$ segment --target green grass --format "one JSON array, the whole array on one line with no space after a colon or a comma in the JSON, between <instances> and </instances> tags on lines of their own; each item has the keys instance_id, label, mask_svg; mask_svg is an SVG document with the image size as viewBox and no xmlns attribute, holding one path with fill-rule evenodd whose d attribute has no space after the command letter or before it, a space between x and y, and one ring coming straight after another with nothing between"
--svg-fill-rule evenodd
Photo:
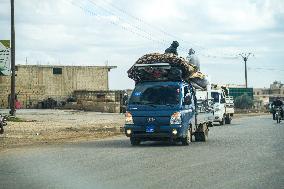
<instances>
[{"instance_id":1,"label":"green grass","mask_svg":"<svg viewBox=\"0 0 284 189\"><path fill-rule=\"evenodd\" d=\"M12 122L26 122L26 120L18 117L7 117L7 121Z\"/></svg>"}]
</instances>

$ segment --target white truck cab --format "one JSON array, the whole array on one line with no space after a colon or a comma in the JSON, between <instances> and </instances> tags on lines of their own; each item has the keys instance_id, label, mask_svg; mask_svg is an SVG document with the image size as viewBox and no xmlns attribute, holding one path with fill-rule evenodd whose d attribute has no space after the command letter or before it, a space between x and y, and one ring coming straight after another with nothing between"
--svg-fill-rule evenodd
<instances>
[{"instance_id":1,"label":"white truck cab","mask_svg":"<svg viewBox=\"0 0 284 189\"><path fill-rule=\"evenodd\" d=\"M233 97L230 96L226 96L226 94L223 89L212 89L211 92L211 96L213 100L214 116L214 123L219 123L220 125L229 124L230 124L234 113L234 104Z\"/></svg>"}]
</instances>

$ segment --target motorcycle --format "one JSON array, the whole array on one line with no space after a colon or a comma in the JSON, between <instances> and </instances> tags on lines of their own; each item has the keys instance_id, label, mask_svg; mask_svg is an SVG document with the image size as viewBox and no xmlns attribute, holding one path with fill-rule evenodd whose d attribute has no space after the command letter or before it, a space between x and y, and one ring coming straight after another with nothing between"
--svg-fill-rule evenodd
<instances>
[{"instance_id":1,"label":"motorcycle","mask_svg":"<svg viewBox=\"0 0 284 189\"><path fill-rule=\"evenodd\" d=\"M283 119L281 112L283 110L279 107L276 107L275 110L275 118L278 124L279 123L281 122L281 119Z\"/></svg>"},{"instance_id":2,"label":"motorcycle","mask_svg":"<svg viewBox=\"0 0 284 189\"><path fill-rule=\"evenodd\" d=\"M3 134L4 132L4 126L8 125L7 124L7 117L6 116L2 116L2 114L0 114L0 134Z\"/></svg>"}]
</instances>

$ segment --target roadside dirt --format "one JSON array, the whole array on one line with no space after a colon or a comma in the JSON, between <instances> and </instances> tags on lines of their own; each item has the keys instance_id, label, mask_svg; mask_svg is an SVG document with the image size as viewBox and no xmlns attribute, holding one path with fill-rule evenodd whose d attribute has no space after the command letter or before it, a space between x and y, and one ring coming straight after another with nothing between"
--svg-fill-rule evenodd
<instances>
[{"instance_id":1,"label":"roadside dirt","mask_svg":"<svg viewBox=\"0 0 284 189\"><path fill-rule=\"evenodd\" d=\"M120 135L120 128L124 123L124 114L113 114L105 113L89 112L66 110L18 110L17 115L16 116L26 121L22 122L8 122L8 126L5 127L5 133L0 136L0 150L9 148L22 146L25 145L50 144L66 142L73 142L93 140L118 135Z\"/></svg>"},{"instance_id":2,"label":"roadside dirt","mask_svg":"<svg viewBox=\"0 0 284 189\"><path fill-rule=\"evenodd\" d=\"M109 137L119 135L121 135L120 128L124 123L124 115L122 114L105 113L64 110L18 110L16 116L26 121L22 122L8 122L8 126L5 129L5 133L0 136L0 151L10 148L30 145L53 144L57 144L69 142L88 141ZM266 113L251 113L249 114L236 114L233 119L249 116L254 116L263 115ZM7 115L8 110L0 110L0 113L6 113Z\"/></svg>"},{"instance_id":3,"label":"roadside dirt","mask_svg":"<svg viewBox=\"0 0 284 189\"><path fill-rule=\"evenodd\" d=\"M234 114L233 120L235 118L247 117L250 117L264 115L269 115L269 113L261 112L257 112L259 113L244 113Z\"/></svg>"}]
</instances>

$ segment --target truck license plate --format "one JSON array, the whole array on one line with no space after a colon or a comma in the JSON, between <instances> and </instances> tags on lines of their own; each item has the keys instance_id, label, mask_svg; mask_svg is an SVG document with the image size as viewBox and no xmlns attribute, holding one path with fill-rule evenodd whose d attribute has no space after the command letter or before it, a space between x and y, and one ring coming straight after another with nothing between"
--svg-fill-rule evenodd
<instances>
[{"instance_id":1,"label":"truck license plate","mask_svg":"<svg viewBox=\"0 0 284 189\"><path fill-rule=\"evenodd\" d=\"M154 127L155 126L151 125L146 127L146 131L147 133L151 133L154 132Z\"/></svg>"}]
</instances>

